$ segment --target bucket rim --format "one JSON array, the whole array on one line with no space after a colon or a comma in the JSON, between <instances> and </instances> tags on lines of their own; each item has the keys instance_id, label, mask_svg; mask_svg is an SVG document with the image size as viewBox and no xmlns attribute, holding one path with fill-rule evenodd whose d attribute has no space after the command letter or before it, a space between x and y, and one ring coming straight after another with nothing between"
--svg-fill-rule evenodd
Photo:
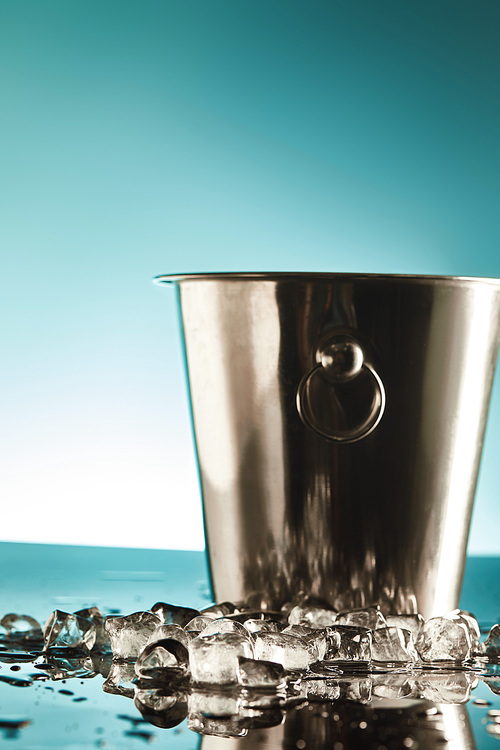
<instances>
[{"instance_id":1,"label":"bucket rim","mask_svg":"<svg viewBox=\"0 0 500 750\"><path fill-rule=\"evenodd\" d=\"M260 272L246 271L244 272L199 272L163 274L153 277L152 282L158 285L177 284L187 281L242 281L246 280L263 281L346 281L382 281L387 282L410 281L416 283L421 283L479 285L483 284L500 287L500 278L492 277L421 274L404 274L344 272L317 272L313 271L305 272L292 271L282 272Z\"/></svg>"}]
</instances>

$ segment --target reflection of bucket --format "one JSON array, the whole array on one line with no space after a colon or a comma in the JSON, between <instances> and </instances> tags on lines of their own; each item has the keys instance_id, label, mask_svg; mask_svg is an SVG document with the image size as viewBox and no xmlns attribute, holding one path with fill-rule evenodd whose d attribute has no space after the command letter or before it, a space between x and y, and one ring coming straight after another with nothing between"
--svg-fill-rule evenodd
<instances>
[{"instance_id":1,"label":"reflection of bucket","mask_svg":"<svg viewBox=\"0 0 500 750\"><path fill-rule=\"evenodd\" d=\"M338 608L384 602L397 611L421 611L426 617L457 607L461 585L469 525L500 334L500 280L441 277L271 273L161 276L156 281L178 285L203 501L207 545L215 598L219 600L263 599L275 607L302 589L330 600Z\"/></svg>"}]
</instances>

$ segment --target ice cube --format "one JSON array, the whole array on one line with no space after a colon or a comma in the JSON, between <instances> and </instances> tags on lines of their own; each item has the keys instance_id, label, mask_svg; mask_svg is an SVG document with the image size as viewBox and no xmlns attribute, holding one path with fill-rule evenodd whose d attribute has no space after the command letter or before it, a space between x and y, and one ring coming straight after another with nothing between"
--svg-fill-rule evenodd
<instances>
[{"instance_id":1,"label":"ice cube","mask_svg":"<svg viewBox=\"0 0 500 750\"><path fill-rule=\"evenodd\" d=\"M158 602L151 607L151 612L158 616L164 624L176 624L183 627L191 620L200 614L198 610L191 608L179 606L162 602Z\"/></svg>"},{"instance_id":2,"label":"ice cube","mask_svg":"<svg viewBox=\"0 0 500 750\"><path fill-rule=\"evenodd\" d=\"M311 654L313 662L322 660L325 656L327 645L327 638L325 629L312 629L311 627L302 625L290 625L281 632L284 634L291 635L300 638L306 645Z\"/></svg>"},{"instance_id":3,"label":"ice cube","mask_svg":"<svg viewBox=\"0 0 500 750\"><path fill-rule=\"evenodd\" d=\"M208 625L201 631L200 635L204 636L213 635L219 633L237 633L243 636L250 637L249 632L244 625L237 621L227 618L222 617L215 620L210 621Z\"/></svg>"},{"instance_id":4,"label":"ice cube","mask_svg":"<svg viewBox=\"0 0 500 750\"><path fill-rule=\"evenodd\" d=\"M5 629L4 638L11 640L37 640L42 638L42 630L40 625L37 620L27 615L22 614L8 613L0 621L0 625Z\"/></svg>"},{"instance_id":5,"label":"ice cube","mask_svg":"<svg viewBox=\"0 0 500 750\"><path fill-rule=\"evenodd\" d=\"M134 664L122 661L113 661L108 676L102 686L103 692L120 695L131 698L134 696L135 689L134 684L136 678L136 674L134 668Z\"/></svg>"},{"instance_id":6,"label":"ice cube","mask_svg":"<svg viewBox=\"0 0 500 750\"><path fill-rule=\"evenodd\" d=\"M199 636L189 642L189 661L192 678L196 683L221 684L237 683L239 674L238 657L244 657L253 658L254 654L251 642L249 638L236 633L221 633L205 637Z\"/></svg>"},{"instance_id":7,"label":"ice cube","mask_svg":"<svg viewBox=\"0 0 500 750\"><path fill-rule=\"evenodd\" d=\"M271 620L267 621L266 620L250 618L244 621L244 626L248 632L254 634L260 632L280 632L280 628L277 622Z\"/></svg>"},{"instance_id":8,"label":"ice cube","mask_svg":"<svg viewBox=\"0 0 500 750\"><path fill-rule=\"evenodd\" d=\"M388 627L398 627L410 631L415 643L424 624L424 618L419 614L405 614L399 615L390 614L385 616Z\"/></svg>"},{"instance_id":9,"label":"ice cube","mask_svg":"<svg viewBox=\"0 0 500 750\"><path fill-rule=\"evenodd\" d=\"M229 602L222 602L218 603L215 603L201 610L200 614L204 616L210 616L214 618L214 619L241 612L241 607L236 604Z\"/></svg>"},{"instance_id":10,"label":"ice cube","mask_svg":"<svg viewBox=\"0 0 500 750\"><path fill-rule=\"evenodd\" d=\"M397 627L389 627L385 628L380 628L372 632L372 659L378 662L405 663L418 661L418 656L416 652L412 634L407 630Z\"/></svg>"},{"instance_id":11,"label":"ice cube","mask_svg":"<svg viewBox=\"0 0 500 750\"><path fill-rule=\"evenodd\" d=\"M54 648L67 648L91 650L96 642L97 633L95 624L90 620L83 617L77 614L72 614L58 610L55 610L49 617L45 624L43 633L45 649Z\"/></svg>"},{"instance_id":12,"label":"ice cube","mask_svg":"<svg viewBox=\"0 0 500 750\"><path fill-rule=\"evenodd\" d=\"M126 616L119 616L107 617L105 621L105 629L109 636L114 659L120 659L127 660L136 658L145 646L153 632L161 623L160 618L151 612L139 611Z\"/></svg>"},{"instance_id":13,"label":"ice cube","mask_svg":"<svg viewBox=\"0 0 500 750\"><path fill-rule=\"evenodd\" d=\"M255 635L255 658L257 659L279 663L287 670L296 670L307 669L315 659L311 653L311 649L304 641L297 637L292 635L280 633L268 633L262 632Z\"/></svg>"},{"instance_id":14,"label":"ice cube","mask_svg":"<svg viewBox=\"0 0 500 750\"><path fill-rule=\"evenodd\" d=\"M387 627L387 623L379 607L377 606L369 606L369 607L350 610L338 614L336 619L335 624L362 627L373 630L380 628Z\"/></svg>"},{"instance_id":15,"label":"ice cube","mask_svg":"<svg viewBox=\"0 0 500 750\"><path fill-rule=\"evenodd\" d=\"M213 622L217 618L210 616L200 615L195 617L191 620L184 626L184 630L188 633L196 634L197 635L202 632L205 628Z\"/></svg>"},{"instance_id":16,"label":"ice cube","mask_svg":"<svg viewBox=\"0 0 500 750\"><path fill-rule=\"evenodd\" d=\"M159 625L151 634L146 645L165 639L173 639L178 641L188 648L188 644L191 639L188 633L181 626L174 624L166 624L164 625Z\"/></svg>"},{"instance_id":17,"label":"ice cube","mask_svg":"<svg viewBox=\"0 0 500 750\"><path fill-rule=\"evenodd\" d=\"M246 687L259 688L277 688L285 685L285 672L282 665L274 662L239 657L239 680L240 684Z\"/></svg>"},{"instance_id":18,"label":"ice cube","mask_svg":"<svg viewBox=\"0 0 500 750\"><path fill-rule=\"evenodd\" d=\"M326 629L327 637L327 650L325 655L325 659L336 662L337 661L341 662L346 661L367 662L371 660L372 648L372 631L363 627L340 625L336 625Z\"/></svg>"},{"instance_id":19,"label":"ice cube","mask_svg":"<svg viewBox=\"0 0 500 750\"><path fill-rule=\"evenodd\" d=\"M104 618L98 607L92 607L76 611L74 614L79 617L89 621L94 625L96 637L94 643L93 650L99 651L103 653L110 650L110 641L104 627Z\"/></svg>"},{"instance_id":20,"label":"ice cube","mask_svg":"<svg viewBox=\"0 0 500 750\"><path fill-rule=\"evenodd\" d=\"M476 651L478 648L481 634L478 622L474 615L467 611L456 609L446 615L449 616L458 616L468 626L473 651Z\"/></svg>"},{"instance_id":21,"label":"ice cube","mask_svg":"<svg viewBox=\"0 0 500 750\"><path fill-rule=\"evenodd\" d=\"M187 716L188 711L187 706L187 693L166 687L156 687L154 688L136 690L134 697L134 704L146 721L154 725L165 729L172 728L179 725Z\"/></svg>"},{"instance_id":22,"label":"ice cube","mask_svg":"<svg viewBox=\"0 0 500 750\"><path fill-rule=\"evenodd\" d=\"M417 640L416 649L423 662L440 662L444 661L460 663L470 658L471 654L471 640L469 629L460 617L453 615L441 617L434 617L425 622L420 635Z\"/></svg>"},{"instance_id":23,"label":"ice cube","mask_svg":"<svg viewBox=\"0 0 500 750\"><path fill-rule=\"evenodd\" d=\"M493 660L497 660L500 656L500 624L495 624L490 630L485 642L484 642L482 651L489 659Z\"/></svg>"},{"instance_id":24,"label":"ice cube","mask_svg":"<svg viewBox=\"0 0 500 750\"><path fill-rule=\"evenodd\" d=\"M168 638L167 638L147 644L138 657L135 664L135 670L138 677L156 680L165 679L171 680L178 679L188 672L189 664L189 656L187 647L178 640Z\"/></svg>"},{"instance_id":25,"label":"ice cube","mask_svg":"<svg viewBox=\"0 0 500 750\"><path fill-rule=\"evenodd\" d=\"M300 605L296 604L290 611L288 615L288 623L291 625L300 625L307 626L311 628L322 628L334 624L336 617L336 612L331 608L328 609L322 606L313 604L306 604Z\"/></svg>"}]
</instances>

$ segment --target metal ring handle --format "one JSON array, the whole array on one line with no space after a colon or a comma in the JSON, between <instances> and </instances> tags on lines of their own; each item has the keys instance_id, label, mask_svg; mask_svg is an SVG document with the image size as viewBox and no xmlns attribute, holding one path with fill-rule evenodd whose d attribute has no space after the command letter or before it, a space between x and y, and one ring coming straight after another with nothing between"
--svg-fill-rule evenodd
<instances>
[{"instance_id":1,"label":"metal ring handle","mask_svg":"<svg viewBox=\"0 0 500 750\"><path fill-rule=\"evenodd\" d=\"M296 400L298 413L304 424L325 439L340 443L351 443L359 441L371 433L379 423L384 413L386 402L385 388L380 377L373 367L364 360L364 354L360 345L353 338L346 336L338 336L330 339L317 350L316 357L319 362L310 372L303 377L298 386ZM342 432L327 431L319 422L312 408L309 393L312 384L315 378L324 377L334 390L336 384L354 380L363 371L367 372L373 381L374 393L371 406L369 412L363 421L352 428Z\"/></svg>"}]
</instances>

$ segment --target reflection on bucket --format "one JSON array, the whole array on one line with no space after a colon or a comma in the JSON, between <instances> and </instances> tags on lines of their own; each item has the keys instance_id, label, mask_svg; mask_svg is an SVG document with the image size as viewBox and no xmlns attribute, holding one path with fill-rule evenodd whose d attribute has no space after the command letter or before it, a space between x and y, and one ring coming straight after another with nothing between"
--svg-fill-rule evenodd
<instances>
[{"instance_id":1,"label":"reflection on bucket","mask_svg":"<svg viewBox=\"0 0 500 750\"><path fill-rule=\"evenodd\" d=\"M161 276L157 283L174 283L178 289L203 502L207 546L215 599L250 600L277 607L301 590L324 597L338 609L374 603L398 612L420 611L427 617L456 607L459 599L470 520L500 334L500 280L444 277L277 273Z\"/></svg>"}]
</instances>

